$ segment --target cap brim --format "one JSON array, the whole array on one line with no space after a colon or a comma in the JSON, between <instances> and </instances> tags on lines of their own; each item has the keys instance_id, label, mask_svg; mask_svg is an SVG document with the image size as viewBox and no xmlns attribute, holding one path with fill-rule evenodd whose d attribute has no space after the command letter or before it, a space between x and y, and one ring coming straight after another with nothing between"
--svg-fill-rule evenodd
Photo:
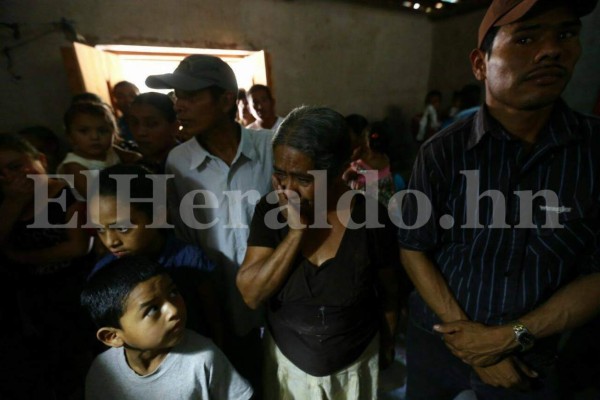
<instances>
[{"instance_id":1,"label":"cap brim","mask_svg":"<svg viewBox=\"0 0 600 400\"><path fill-rule=\"evenodd\" d=\"M156 89L171 89L187 91L192 91L201 90L213 85L215 84L211 81L193 78L176 72L159 75L151 75L146 78L145 82L146 86Z\"/></svg>"}]
</instances>

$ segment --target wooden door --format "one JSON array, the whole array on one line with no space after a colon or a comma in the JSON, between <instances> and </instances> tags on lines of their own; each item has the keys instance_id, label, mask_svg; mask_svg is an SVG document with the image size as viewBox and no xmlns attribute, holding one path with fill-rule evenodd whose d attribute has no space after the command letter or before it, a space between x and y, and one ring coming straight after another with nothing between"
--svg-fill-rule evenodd
<instances>
[{"instance_id":1,"label":"wooden door","mask_svg":"<svg viewBox=\"0 0 600 400\"><path fill-rule=\"evenodd\" d=\"M91 92L98 95L108 104L113 104L110 93L113 86L118 82L124 80L120 60L118 56L114 54L96 49L93 47L78 43L73 43L72 47L62 47L61 51L67 74L70 89L73 95L84 92Z\"/></svg>"}]
</instances>

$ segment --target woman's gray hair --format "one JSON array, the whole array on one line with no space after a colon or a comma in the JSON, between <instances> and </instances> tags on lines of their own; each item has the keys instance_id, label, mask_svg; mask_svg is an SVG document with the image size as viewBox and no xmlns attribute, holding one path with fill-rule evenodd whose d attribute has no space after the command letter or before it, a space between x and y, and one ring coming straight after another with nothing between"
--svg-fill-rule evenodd
<instances>
[{"instance_id":1,"label":"woman's gray hair","mask_svg":"<svg viewBox=\"0 0 600 400\"><path fill-rule=\"evenodd\" d=\"M349 131L344 116L331 109L322 107L302 106L291 111L278 129L273 139L273 149L281 145L289 146L308 156L313 160L315 170L326 170L328 178L340 177L351 158L351 147Z\"/></svg>"}]
</instances>

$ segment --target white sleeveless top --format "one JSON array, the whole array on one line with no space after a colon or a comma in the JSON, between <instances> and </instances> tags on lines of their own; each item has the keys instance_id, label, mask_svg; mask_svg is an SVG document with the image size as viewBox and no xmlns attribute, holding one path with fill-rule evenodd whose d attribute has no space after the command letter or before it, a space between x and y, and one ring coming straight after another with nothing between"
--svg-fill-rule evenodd
<instances>
[{"instance_id":1,"label":"white sleeveless top","mask_svg":"<svg viewBox=\"0 0 600 400\"><path fill-rule=\"evenodd\" d=\"M69 152L57 168L57 173L61 174L64 173L64 165L68 163L76 163L84 167L89 170L101 170L108 167L115 165L121 162L119 157L113 148L108 151L106 159L102 161L98 160L87 159L76 154L72 152Z\"/></svg>"}]
</instances>

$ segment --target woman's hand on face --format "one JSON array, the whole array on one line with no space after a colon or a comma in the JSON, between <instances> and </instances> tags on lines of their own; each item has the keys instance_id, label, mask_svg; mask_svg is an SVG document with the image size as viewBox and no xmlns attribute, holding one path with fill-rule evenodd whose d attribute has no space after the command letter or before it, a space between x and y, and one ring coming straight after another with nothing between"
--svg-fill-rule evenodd
<instances>
[{"instance_id":1,"label":"woman's hand on face","mask_svg":"<svg viewBox=\"0 0 600 400\"><path fill-rule=\"evenodd\" d=\"M281 210L282 214L287 221L290 230L305 230L308 224L308 219L301 212L301 203L299 195L294 191L284 189L280 182L276 176L272 176L273 187L277 192L279 204L282 208Z\"/></svg>"}]
</instances>

